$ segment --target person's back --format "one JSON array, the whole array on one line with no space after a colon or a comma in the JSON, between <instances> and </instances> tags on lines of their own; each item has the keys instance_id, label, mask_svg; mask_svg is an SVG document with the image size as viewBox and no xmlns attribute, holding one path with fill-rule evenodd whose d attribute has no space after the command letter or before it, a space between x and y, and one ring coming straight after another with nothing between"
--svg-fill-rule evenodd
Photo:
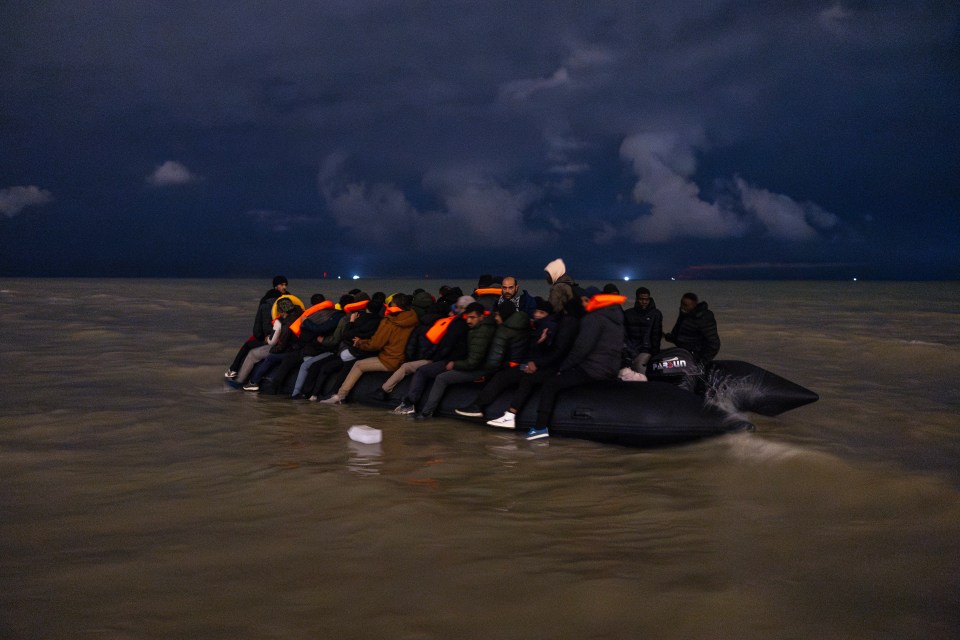
<instances>
[{"instance_id":1,"label":"person's back","mask_svg":"<svg viewBox=\"0 0 960 640\"><path fill-rule=\"evenodd\" d=\"M622 346L624 339L624 312L620 306L624 300L623 296L607 294L592 295L586 307L587 313L581 318L578 334L570 351L560 367L561 371L577 366L592 379L596 380L616 378L620 367Z\"/></svg>"},{"instance_id":2,"label":"person's back","mask_svg":"<svg viewBox=\"0 0 960 640\"><path fill-rule=\"evenodd\" d=\"M513 301L508 299L500 303L496 315L498 324L490 345L483 368L485 372L494 372L513 363L515 365L525 361L528 351L530 331L530 324L528 315L522 311L518 311Z\"/></svg>"}]
</instances>

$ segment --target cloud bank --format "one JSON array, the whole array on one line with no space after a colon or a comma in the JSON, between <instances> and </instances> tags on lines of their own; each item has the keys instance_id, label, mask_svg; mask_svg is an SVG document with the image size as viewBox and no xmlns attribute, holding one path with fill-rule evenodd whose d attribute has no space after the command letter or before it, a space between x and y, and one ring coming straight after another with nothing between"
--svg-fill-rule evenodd
<instances>
[{"instance_id":1,"label":"cloud bank","mask_svg":"<svg viewBox=\"0 0 960 640\"><path fill-rule=\"evenodd\" d=\"M200 179L190 171L182 164L175 161L169 160L158 166L146 179L146 183L156 187L176 186L190 184L198 181Z\"/></svg>"},{"instance_id":2,"label":"cloud bank","mask_svg":"<svg viewBox=\"0 0 960 640\"><path fill-rule=\"evenodd\" d=\"M30 186L17 186L0 189L0 212L8 218L12 218L22 212L25 208L47 204L53 200L52 194L48 191L32 185Z\"/></svg>"}]
</instances>

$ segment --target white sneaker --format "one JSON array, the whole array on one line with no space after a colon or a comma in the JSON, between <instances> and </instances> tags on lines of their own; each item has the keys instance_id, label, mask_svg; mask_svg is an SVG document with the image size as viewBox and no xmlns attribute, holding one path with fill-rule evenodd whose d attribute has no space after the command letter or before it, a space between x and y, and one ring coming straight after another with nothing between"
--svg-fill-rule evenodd
<instances>
[{"instance_id":1,"label":"white sneaker","mask_svg":"<svg viewBox=\"0 0 960 640\"><path fill-rule=\"evenodd\" d=\"M343 403L339 395L334 394L329 397L325 399L320 401L319 404L323 404L338 405Z\"/></svg>"},{"instance_id":2,"label":"white sneaker","mask_svg":"<svg viewBox=\"0 0 960 640\"><path fill-rule=\"evenodd\" d=\"M238 373L237 371L232 370L228 370L224 373L224 377L228 379L235 379Z\"/></svg>"},{"instance_id":3,"label":"white sneaker","mask_svg":"<svg viewBox=\"0 0 960 640\"><path fill-rule=\"evenodd\" d=\"M509 412L505 412L504 415L498 418L487 421L486 424L495 427L511 429L515 429L515 414Z\"/></svg>"}]
</instances>

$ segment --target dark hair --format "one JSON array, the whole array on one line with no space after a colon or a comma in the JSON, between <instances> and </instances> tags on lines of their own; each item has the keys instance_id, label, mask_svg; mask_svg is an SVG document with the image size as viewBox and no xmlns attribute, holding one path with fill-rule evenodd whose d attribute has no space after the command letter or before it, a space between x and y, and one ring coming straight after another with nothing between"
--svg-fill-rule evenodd
<instances>
[{"instance_id":1,"label":"dark hair","mask_svg":"<svg viewBox=\"0 0 960 640\"><path fill-rule=\"evenodd\" d=\"M500 314L502 320L505 320L517 312L517 309L513 302L509 300L505 300L505 301L499 304L496 311Z\"/></svg>"},{"instance_id":2,"label":"dark hair","mask_svg":"<svg viewBox=\"0 0 960 640\"><path fill-rule=\"evenodd\" d=\"M636 297L639 298L641 294L651 295L650 294L650 292L648 288L644 287L640 287L636 289Z\"/></svg>"},{"instance_id":3,"label":"dark hair","mask_svg":"<svg viewBox=\"0 0 960 640\"><path fill-rule=\"evenodd\" d=\"M339 300L339 304L341 309L347 305L353 303L355 300L353 296L349 294L343 294Z\"/></svg>"},{"instance_id":4,"label":"dark hair","mask_svg":"<svg viewBox=\"0 0 960 640\"><path fill-rule=\"evenodd\" d=\"M273 288L281 284L288 284L287 278L282 275L276 275L273 279Z\"/></svg>"},{"instance_id":5,"label":"dark hair","mask_svg":"<svg viewBox=\"0 0 960 640\"><path fill-rule=\"evenodd\" d=\"M489 287L493 284L494 280L493 276L489 274L484 274L479 277L476 289L480 289Z\"/></svg>"},{"instance_id":6,"label":"dark hair","mask_svg":"<svg viewBox=\"0 0 960 640\"><path fill-rule=\"evenodd\" d=\"M482 304L478 302L472 302L463 310L463 314L471 313L475 313L481 316L485 315L486 309Z\"/></svg>"},{"instance_id":7,"label":"dark hair","mask_svg":"<svg viewBox=\"0 0 960 640\"><path fill-rule=\"evenodd\" d=\"M361 290L357 288L355 288L347 292L350 295L355 296L360 293L361 293Z\"/></svg>"},{"instance_id":8,"label":"dark hair","mask_svg":"<svg viewBox=\"0 0 960 640\"><path fill-rule=\"evenodd\" d=\"M310 297L311 306L314 305L319 304L325 301L326 299L324 295L320 293L315 293Z\"/></svg>"},{"instance_id":9,"label":"dark hair","mask_svg":"<svg viewBox=\"0 0 960 640\"><path fill-rule=\"evenodd\" d=\"M684 299L688 299L694 302L694 303L698 303L699 301L698 297L695 293L689 292L683 294L681 300Z\"/></svg>"},{"instance_id":10,"label":"dark hair","mask_svg":"<svg viewBox=\"0 0 960 640\"><path fill-rule=\"evenodd\" d=\"M397 293L393 295L391 301L391 305L399 308L403 310L407 310L411 307L413 299L411 295L406 294L402 293Z\"/></svg>"}]
</instances>

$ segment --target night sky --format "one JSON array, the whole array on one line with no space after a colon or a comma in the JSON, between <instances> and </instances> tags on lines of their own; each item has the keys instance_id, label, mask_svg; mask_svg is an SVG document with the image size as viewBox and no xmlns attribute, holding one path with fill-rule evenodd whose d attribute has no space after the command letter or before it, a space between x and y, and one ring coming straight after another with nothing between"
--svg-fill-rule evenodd
<instances>
[{"instance_id":1,"label":"night sky","mask_svg":"<svg viewBox=\"0 0 960 640\"><path fill-rule=\"evenodd\" d=\"M771 278L960 279L960 4L954 1L637 2L324 0L317 2L58 1L2 2L0 15L0 276L147 276L316 278L327 275L469 277L488 272L539 276L545 263L562 256L576 278Z\"/></svg>"}]
</instances>

